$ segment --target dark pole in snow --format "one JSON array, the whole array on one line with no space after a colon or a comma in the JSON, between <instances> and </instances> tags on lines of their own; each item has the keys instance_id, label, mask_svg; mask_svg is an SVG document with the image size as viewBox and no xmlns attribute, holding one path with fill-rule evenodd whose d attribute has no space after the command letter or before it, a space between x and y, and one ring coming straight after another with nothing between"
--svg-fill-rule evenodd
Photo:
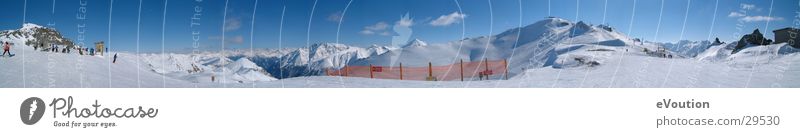
<instances>
[{"instance_id":1,"label":"dark pole in snow","mask_svg":"<svg viewBox=\"0 0 800 137\"><path fill-rule=\"evenodd\" d=\"M461 59L460 62L460 69L461 81L464 81L463 64L463 59Z\"/></svg>"},{"instance_id":2,"label":"dark pole in snow","mask_svg":"<svg viewBox=\"0 0 800 137\"><path fill-rule=\"evenodd\" d=\"M433 63L429 62L429 78L432 78L432 64Z\"/></svg>"},{"instance_id":3,"label":"dark pole in snow","mask_svg":"<svg viewBox=\"0 0 800 137\"><path fill-rule=\"evenodd\" d=\"M403 67L401 62L400 64L400 69L399 67L400 71L400 80L403 80Z\"/></svg>"},{"instance_id":4,"label":"dark pole in snow","mask_svg":"<svg viewBox=\"0 0 800 137\"><path fill-rule=\"evenodd\" d=\"M370 76L370 78L374 78L373 73L373 67L371 63L369 66Z\"/></svg>"}]
</instances>

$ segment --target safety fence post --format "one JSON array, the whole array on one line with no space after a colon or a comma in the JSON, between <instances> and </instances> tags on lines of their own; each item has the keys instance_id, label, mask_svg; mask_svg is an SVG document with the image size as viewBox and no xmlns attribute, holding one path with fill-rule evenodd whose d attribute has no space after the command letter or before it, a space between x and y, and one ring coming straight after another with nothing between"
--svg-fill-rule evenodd
<instances>
[{"instance_id":1,"label":"safety fence post","mask_svg":"<svg viewBox=\"0 0 800 137\"><path fill-rule=\"evenodd\" d=\"M428 66L429 70L429 77L427 78L432 78L432 64L433 63L429 62L429 68Z\"/></svg>"},{"instance_id":2,"label":"safety fence post","mask_svg":"<svg viewBox=\"0 0 800 137\"><path fill-rule=\"evenodd\" d=\"M504 74L504 79L507 80L508 80L508 67L507 60L505 59L503 60Z\"/></svg>"},{"instance_id":3,"label":"safety fence post","mask_svg":"<svg viewBox=\"0 0 800 137\"><path fill-rule=\"evenodd\" d=\"M403 67L401 62L399 65L400 66L399 71L400 69L400 80L403 80Z\"/></svg>"},{"instance_id":4,"label":"safety fence post","mask_svg":"<svg viewBox=\"0 0 800 137\"><path fill-rule=\"evenodd\" d=\"M446 72L442 69L448 68L447 72L452 72L452 68L457 62L459 69L459 77L461 81L465 81L468 78L473 78L480 77L480 80L488 80L493 76L497 79L509 80L509 70L510 66L507 59L498 60L492 61L498 65L504 65L502 66L490 66L492 62L488 62L488 58L484 58L484 60L476 60L471 62L469 61L465 62L464 59L459 59L459 61L449 65L443 66L438 66L437 71ZM405 74L407 70L402 63L398 63L400 67L387 67L391 70L386 74L376 76L375 72L381 72L385 68L382 66L374 65L370 63L368 66L357 66L355 71L363 71L363 67L369 67L369 78L374 79L378 76L378 79L392 79L407 80ZM425 80L430 81L437 81L441 78L444 80L452 80L452 74L453 73L448 73L433 75L433 68L432 61L428 61L428 74ZM351 71L353 71L351 67L345 64L342 69L332 69L330 68L323 70L326 75L331 76L336 76L349 77ZM367 77L365 76L359 75L364 73L362 72L355 72L355 77ZM416 69L422 69L422 67L412 67L412 78ZM469 69L465 70L464 63L470 63L465 65ZM472 69L480 73L473 74ZM482 67L479 63L485 63ZM499 71L503 71L503 74L499 74ZM399 78L397 72L399 68ZM419 80L413 78L410 80ZM484 66L483 70L479 69Z\"/></svg>"},{"instance_id":5,"label":"safety fence post","mask_svg":"<svg viewBox=\"0 0 800 137\"><path fill-rule=\"evenodd\" d=\"M460 71L461 81L464 81L464 77L463 66L463 59L461 59L460 62Z\"/></svg>"},{"instance_id":6,"label":"safety fence post","mask_svg":"<svg viewBox=\"0 0 800 137\"><path fill-rule=\"evenodd\" d=\"M369 64L369 66L370 78L374 78L373 72L373 68L372 64Z\"/></svg>"},{"instance_id":7,"label":"safety fence post","mask_svg":"<svg viewBox=\"0 0 800 137\"><path fill-rule=\"evenodd\" d=\"M485 64L485 68L484 75L486 76L486 80L489 80L489 73L488 75L489 70L488 65L489 67L488 63L488 59L486 57L484 60Z\"/></svg>"}]
</instances>

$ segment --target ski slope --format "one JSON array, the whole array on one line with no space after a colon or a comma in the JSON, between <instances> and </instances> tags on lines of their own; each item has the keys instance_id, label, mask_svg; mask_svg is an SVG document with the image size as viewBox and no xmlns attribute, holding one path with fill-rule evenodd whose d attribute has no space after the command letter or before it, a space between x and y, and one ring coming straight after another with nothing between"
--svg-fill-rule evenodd
<instances>
[{"instance_id":1,"label":"ski slope","mask_svg":"<svg viewBox=\"0 0 800 137\"><path fill-rule=\"evenodd\" d=\"M750 48L746 50L763 51L749 56L743 54L735 56L735 61L708 61L691 58L670 59L637 55L630 52L608 52L603 65L592 67L585 66L560 68L548 67L529 69L507 80L469 81L408 81L345 77L314 76L290 78L281 80L237 82L211 82L208 78L209 72L196 75L170 76L161 74L151 69L146 61L137 62L134 54L120 53L117 63L110 63L110 59L102 56L87 56L26 50L24 59L20 52L14 53L18 56L0 58L0 68L2 68L0 87L159 87L266 87L270 88L289 87L301 88L306 87L369 87L373 88L390 87L556 87L670 87L678 88L689 87L800 87L800 67L794 64L800 63L800 56L796 54L776 54L765 49L786 49L783 44L767 46L761 49ZM229 73L234 73L235 68L245 68L252 67L252 63L231 63ZM156 58L144 55L140 60ZM227 75L232 80L239 76ZM243 58L233 62L246 62ZM22 64L25 64L25 73L22 72ZM14 51L20 51L20 47L15 47ZM745 51L741 53L756 53Z\"/></svg>"},{"instance_id":2,"label":"ski slope","mask_svg":"<svg viewBox=\"0 0 800 137\"><path fill-rule=\"evenodd\" d=\"M589 87L596 88L640 88L644 87L688 88L696 87L715 88L719 87L726 88L759 87L765 88L774 87L800 87L800 66L794 64L800 63L800 55L796 54L771 57L767 55L750 56L738 61L712 62L689 58L672 59L653 57L645 57L629 53L614 53L610 53L604 64L610 64L593 67L586 67L558 68L548 67L529 69L520 74L507 80L467 81L440 81L434 82L418 81L385 80L364 78L332 77L321 76L305 78L293 78L256 84L256 87L371 87L375 88L390 87L415 87L419 88L432 87L444 87L459 88L463 87L480 88L495 87L516 88L520 87L525 88L548 88L552 87L565 88ZM304 83L309 80L308 84L297 85L292 83ZM782 45L769 45L777 47Z\"/></svg>"},{"instance_id":3,"label":"ski slope","mask_svg":"<svg viewBox=\"0 0 800 137\"><path fill-rule=\"evenodd\" d=\"M416 39L401 47L388 47L374 46L363 48L334 43L322 43L294 49L228 50L224 52L143 54L120 52L107 53L103 56L80 55L76 52L68 53L59 53L34 50L32 46L25 46L26 42L37 39L32 36L42 30L55 31L33 24L26 24L19 30L3 31L0 40L13 43L11 52L17 56L0 58L0 87L63 87L116 88L139 87L155 88L166 87L267 87L271 88L290 87L369 87L373 88L392 87L565 87L613 87L670 87L674 88L699 87L800 87L800 68L796 64L800 63L800 52L784 43L768 45L750 45L736 53L731 53L735 43L720 45L710 45L706 42L683 41L673 44L658 43L635 40L607 26L587 24L583 22L574 23L561 18L548 18L530 25L505 31L495 35L478 37L443 43L429 43ZM463 81L424 81L392 80L346 77L320 76L320 71L329 68L340 68L346 65L396 65L402 62L406 66L426 66L429 61L436 65L451 64L459 60L475 61L485 59L507 59L509 63L509 80ZM113 54L118 54L117 63L111 63ZM58 35L53 35L55 41L65 41ZM676 55L670 59L663 55ZM280 80L272 75L279 75Z\"/></svg>"}]
</instances>

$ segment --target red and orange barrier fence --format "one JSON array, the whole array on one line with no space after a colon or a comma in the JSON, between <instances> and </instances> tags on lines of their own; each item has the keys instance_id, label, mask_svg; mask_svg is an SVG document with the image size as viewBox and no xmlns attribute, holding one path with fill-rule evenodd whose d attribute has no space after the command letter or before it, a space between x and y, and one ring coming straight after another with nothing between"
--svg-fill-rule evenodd
<instances>
[{"instance_id":1,"label":"red and orange barrier fence","mask_svg":"<svg viewBox=\"0 0 800 137\"><path fill-rule=\"evenodd\" d=\"M507 79L508 71L507 62L503 60L490 61L485 59L483 61L465 62L462 60L456 63L442 66L433 66L429 61L428 66L422 67L413 67L405 66L401 63L397 66L392 67L386 66L368 65L370 66L346 66L340 69L330 69L326 70L326 75L331 76L360 77L368 78L408 80L445 81L483 80L494 79Z\"/></svg>"}]
</instances>

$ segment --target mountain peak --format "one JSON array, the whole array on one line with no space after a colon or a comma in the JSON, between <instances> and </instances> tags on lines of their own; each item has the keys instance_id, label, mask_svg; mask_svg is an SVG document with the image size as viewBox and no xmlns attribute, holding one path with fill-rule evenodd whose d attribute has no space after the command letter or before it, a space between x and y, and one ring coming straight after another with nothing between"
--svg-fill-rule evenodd
<instances>
[{"instance_id":1,"label":"mountain peak","mask_svg":"<svg viewBox=\"0 0 800 137\"><path fill-rule=\"evenodd\" d=\"M428 45L427 43L419 39L414 39L404 46L405 47L424 47Z\"/></svg>"},{"instance_id":2,"label":"mountain peak","mask_svg":"<svg viewBox=\"0 0 800 137\"><path fill-rule=\"evenodd\" d=\"M347 48L348 46L343 44L337 43L319 43L311 45L311 49L328 48Z\"/></svg>"},{"instance_id":3,"label":"mountain peak","mask_svg":"<svg viewBox=\"0 0 800 137\"><path fill-rule=\"evenodd\" d=\"M588 28L592 26L590 25L589 25L582 21L580 21L576 23L576 26L584 28Z\"/></svg>"},{"instance_id":4,"label":"mountain peak","mask_svg":"<svg viewBox=\"0 0 800 137\"><path fill-rule=\"evenodd\" d=\"M42 28L46 28L44 27L43 26L32 23L25 23L21 29L24 30L29 29Z\"/></svg>"}]
</instances>

